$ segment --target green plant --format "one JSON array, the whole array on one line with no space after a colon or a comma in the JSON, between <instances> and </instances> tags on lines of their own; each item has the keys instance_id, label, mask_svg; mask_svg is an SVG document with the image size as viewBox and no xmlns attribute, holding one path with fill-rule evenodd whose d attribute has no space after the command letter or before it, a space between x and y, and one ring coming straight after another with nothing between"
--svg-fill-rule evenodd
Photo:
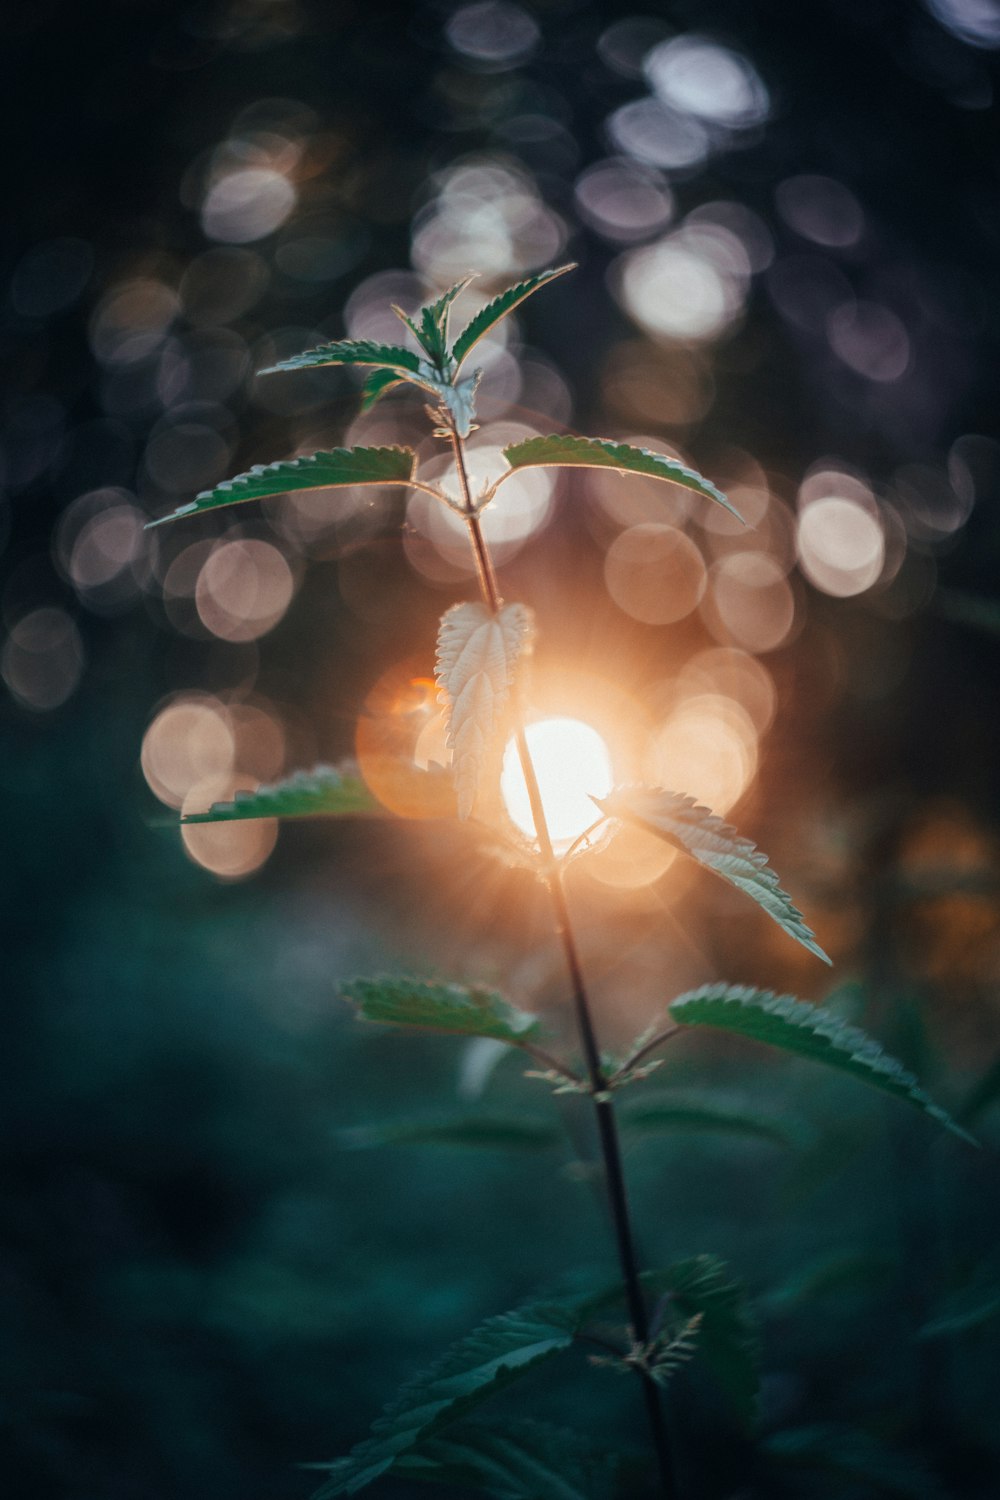
<instances>
[{"instance_id":1,"label":"green plant","mask_svg":"<svg viewBox=\"0 0 1000 1500\"><path fill-rule=\"evenodd\" d=\"M706 1255L653 1273L641 1271L634 1242L619 1140L617 1095L659 1065L654 1054L689 1026L718 1028L845 1071L924 1111L943 1126L965 1136L901 1065L833 1012L758 989L715 983L676 998L621 1059L608 1059L599 1046L566 892L565 872L571 861L586 857L598 830L632 823L672 845L751 898L797 943L829 963L804 919L756 847L687 795L657 787L623 786L593 800L599 816L563 852L556 846L527 734L520 687L535 628L529 608L502 598L480 518L510 476L531 467L604 467L680 485L737 516L726 497L704 477L669 457L622 443L581 436L537 436L503 448L506 469L474 491L464 447L474 425L479 369L466 376L462 368L479 339L529 295L572 268L565 266L529 278L492 299L450 343L449 314L466 281L422 309L417 322L399 313L418 347L340 340L298 355L264 373L338 364L369 366L361 402L366 410L399 383L421 391L435 437L450 447L457 493L417 475L415 452L402 447L344 447L255 468L198 496L166 520L295 490L378 484L421 490L462 518L475 561L480 599L452 606L440 620L436 677L447 712L456 816L496 822L509 854L535 871L547 890L573 1003L583 1067L549 1051L542 1021L488 989L402 978L358 980L343 992L365 1021L490 1039L527 1054L557 1090L583 1093L592 1101L621 1276L619 1284L586 1297L531 1305L488 1321L427 1373L406 1385L363 1443L329 1468L321 1497L353 1494L384 1475L477 1485L500 1496L593 1496L609 1492L615 1466L607 1455L586 1453L575 1437L533 1422L494 1427L468 1419L488 1397L580 1340L596 1339L605 1351L594 1360L636 1378L646 1410L662 1495L678 1494L661 1390L682 1362L702 1356L747 1426L752 1422L755 1390L754 1337L740 1291L717 1260ZM318 768L187 817L187 822L381 812L381 806L354 769ZM508 738L514 743L530 807L533 837L520 837L498 811L499 750ZM634 1112L638 1124L686 1115L711 1128L742 1129L781 1142L781 1121L748 1119L677 1100ZM623 1300L628 1326L609 1339L597 1331ZM426 1129L446 1133L460 1128L446 1121Z\"/></svg>"}]
</instances>

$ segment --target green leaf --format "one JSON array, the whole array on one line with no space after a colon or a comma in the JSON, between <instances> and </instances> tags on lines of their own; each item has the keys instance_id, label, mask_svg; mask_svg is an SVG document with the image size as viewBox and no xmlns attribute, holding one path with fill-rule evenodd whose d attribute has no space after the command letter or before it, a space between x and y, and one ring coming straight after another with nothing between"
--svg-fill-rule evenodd
<instances>
[{"instance_id":1,"label":"green leaf","mask_svg":"<svg viewBox=\"0 0 1000 1500\"><path fill-rule=\"evenodd\" d=\"M519 283L500 294L479 311L457 337L451 352L456 365L460 365L477 342L497 323L529 296L544 285L574 269L574 263L542 272Z\"/></svg>"},{"instance_id":2,"label":"green leaf","mask_svg":"<svg viewBox=\"0 0 1000 1500\"><path fill-rule=\"evenodd\" d=\"M918 1336L923 1340L945 1337L977 1327L1000 1316L1000 1285L995 1280L989 1285L980 1281L954 1292L945 1299L933 1317L922 1326Z\"/></svg>"},{"instance_id":3,"label":"green leaf","mask_svg":"<svg viewBox=\"0 0 1000 1500\"><path fill-rule=\"evenodd\" d=\"M361 394L361 408L363 412L370 410L377 402L383 396L391 389L403 382L403 377L395 369L375 369L368 374L363 382Z\"/></svg>"},{"instance_id":4,"label":"green leaf","mask_svg":"<svg viewBox=\"0 0 1000 1500\"><path fill-rule=\"evenodd\" d=\"M501 1428L475 1424L458 1424L439 1437L431 1438L395 1463L392 1474L411 1479L464 1485L507 1500L613 1500L617 1463L614 1456L594 1453L581 1433L528 1419L507 1420Z\"/></svg>"},{"instance_id":5,"label":"green leaf","mask_svg":"<svg viewBox=\"0 0 1000 1500\"><path fill-rule=\"evenodd\" d=\"M447 340L448 322L451 305L474 279L474 275L468 275L449 289L439 298L421 310L421 342L426 350L440 367L444 366L448 358Z\"/></svg>"},{"instance_id":6,"label":"green leaf","mask_svg":"<svg viewBox=\"0 0 1000 1500\"><path fill-rule=\"evenodd\" d=\"M564 435L552 435L531 438L503 449L504 455L513 470L542 466L561 466L615 469L622 474L633 473L671 482L692 490L722 506L739 520L743 519L720 490L697 472L666 456L626 444L595 438Z\"/></svg>"},{"instance_id":7,"label":"green leaf","mask_svg":"<svg viewBox=\"0 0 1000 1500\"><path fill-rule=\"evenodd\" d=\"M381 1417L373 1424L371 1436L355 1448L349 1456L330 1465L328 1482L319 1490L315 1500L331 1500L337 1496L357 1493L392 1467L403 1456L544 1361L570 1346L573 1338L573 1316L558 1304L538 1304L490 1319L470 1335L456 1343L437 1365L406 1383Z\"/></svg>"},{"instance_id":8,"label":"green leaf","mask_svg":"<svg viewBox=\"0 0 1000 1500\"><path fill-rule=\"evenodd\" d=\"M761 1140L783 1147L792 1147L802 1143L802 1132L782 1119L747 1112L716 1104L697 1095L685 1095L679 1092L650 1097L623 1106L620 1116L622 1127L633 1133L652 1134L681 1130L733 1134Z\"/></svg>"},{"instance_id":9,"label":"green leaf","mask_svg":"<svg viewBox=\"0 0 1000 1500\"><path fill-rule=\"evenodd\" d=\"M318 346L260 371L260 375L331 365L371 365L389 367L402 371L418 371L420 359L417 353L402 346L387 345L367 340L358 341L344 340Z\"/></svg>"},{"instance_id":10,"label":"green leaf","mask_svg":"<svg viewBox=\"0 0 1000 1500\"><path fill-rule=\"evenodd\" d=\"M420 1119L405 1119L349 1128L338 1133L341 1144L350 1149L365 1149L390 1145L427 1145L490 1150L499 1149L544 1150L560 1145L563 1138L561 1130L552 1121L515 1116L489 1116L485 1115L445 1116Z\"/></svg>"},{"instance_id":11,"label":"green leaf","mask_svg":"<svg viewBox=\"0 0 1000 1500\"><path fill-rule=\"evenodd\" d=\"M764 1441L763 1448L784 1467L802 1468L836 1476L841 1483L845 1479L861 1482L881 1495L903 1500L943 1500L943 1492L936 1478L928 1472L920 1461L892 1450L864 1431L835 1424L817 1424L774 1433Z\"/></svg>"},{"instance_id":12,"label":"green leaf","mask_svg":"<svg viewBox=\"0 0 1000 1500\"><path fill-rule=\"evenodd\" d=\"M319 766L310 772L300 771L275 784L261 786L255 791L237 791L232 801L214 803L207 812L184 815L180 821L185 824L222 822L273 817L289 818L367 814L385 815L385 809L373 796L360 776L342 772L331 766Z\"/></svg>"},{"instance_id":13,"label":"green leaf","mask_svg":"<svg viewBox=\"0 0 1000 1500\"><path fill-rule=\"evenodd\" d=\"M385 977L372 980L360 979L348 984L342 991L344 998L354 1003L363 1019L383 1024L473 1036L491 1037L516 1047L540 1035L542 1029L537 1017L514 1006L499 994L481 987L469 987L404 978Z\"/></svg>"},{"instance_id":14,"label":"green leaf","mask_svg":"<svg viewBox=\"0 0 1000 1500\"><path fill-rule=\"evenodd\" d=\"M250 470L197 495L195 500L148 524L147 529L174 520L228 505L297 491L354 485L407 484L412 480L416 456L411 449L397 447L356 447L348 449L335 449L267 465L255 465Z\"/></svg>"},{"instance_id":15,"label":"green leaf","mask_svg":"<svg viewBox=\"0 0 1000 1500\"><path fill-rule=\"evenodd\" d=\"M858 1028L821 1009L788 996L741 986L710 984L674 999L668 1007L671 1018L683 1025L712 1027L768 1044L787 1052L833 1067L913 1105L971 1144L978 1144L926 1095L913 1075Z\"/></svg>"},{"instance_id":16,"label":"green leaf","mask_svg":"<svg viewBox=\"0 0 1000 1500\"><path fill-rule=\"evenodd\" d=\"M715 1256L699 1255L676 1263L664 1269L644 1272L639 1279L649 1297L664 1299L668 1315L687 1321L700 1315L696 1353L704 1358L743 1426L750 1430L755 1419L758 1384L759 1341L741 1284L731 1277L727 1266ZM579 1320L578 1327L613 1300L621 1300L621 1288L591 1298Z\"/></svg>"},{"instance_id":17,"label":"green leaf","mask_svg":"<svg viewBox=\"0 0 1000 1500\"><path fill-rule=\"evenodd\" d=\"M737 835L736 830L688 796L658 788L633 786L617 788L607 800L593 799L605 814L643 827L683 851L755 900L784 931L825 962L831 962L785 891L780 886L777 876L751 841Z\"/></svg>"}]
</instances>

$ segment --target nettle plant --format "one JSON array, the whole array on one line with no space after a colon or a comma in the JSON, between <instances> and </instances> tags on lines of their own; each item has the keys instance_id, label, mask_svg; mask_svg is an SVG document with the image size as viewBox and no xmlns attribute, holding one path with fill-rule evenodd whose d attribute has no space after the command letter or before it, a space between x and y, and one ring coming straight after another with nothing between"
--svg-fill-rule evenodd
<instances>
[{"instance_id":1,"label":"nettle plant","mask_svg":"<svg viewBox=\"0 0 1000 1500\"><path fill-rule=\"evenodd\" d=\"M713 982L676 998L622 1057L608 1057L599 1045L566 893L565 869L621 825L635 825L664 840L755 901L794 941L829 962L762 852L682 791L628 784L595 798L595 821L563 852L551 831L551 813L533 758L524 712L524 678L535 635L531 608L503 598L480 519L511 476L536 467L606 468L684 487L738 515L716 486L673 458L623 443L581 436L538 436L503 447L506 470L474 490L466 464L466 441L474 427L479 369L464 371L477 342L531 294L573 268L565 265L525 279L488 302L450 343L449 312L471 276L410 318L396 309L417 347L344 340L323 345L277 364L265 374L330 365L368 366L361 403L367 411L391 388L408 383L421 393L434 436L450 447L456 492L418 476L415 452L396 446L338 448L254 468L201 494L163 521L295 491L372 485L424 491L463 519L474 558L480 599L451 606L439 622L436 678L448 720L455 813L491 825L513 857L532 868L549 895L555 937L562 948L581 1059L553 1055L541 1020L489 988L395 977L357 980L343 990L364 1021L501 1042L532 1060L536 1077L591 1098L621 1279L586 1296L537 1302L490 1319L404 1387L352 1453L327 1465L320 1500L357 1492L384 1476L467 1485L503 1497L596 1497L615 1493L618 1458L589 1450L581 1435L531 1420L490 1424L474 1414L495 1393L582 1341L602 1347L592 1361L635 1378L647 1416L659 1494L679 1495L663 1403L663 1390L680 1364L700 1356L746 1428L753 1422L756 1385L754 1332L740 1289L719 1260L705 1254L658 1270L640 1269L623 1173L616 1103L620 1091L647 1078L668 1040L694 1026L718 1029L841 1070L923 1110L943 1126L964 1135L903 1067L868 1036L827 1009L748 986ZM386 813L355 769L319 767L184 818L189 824L260 818ZM510 821L497 833L502 751L515 744L534 837L519 837Z\"/></svg>"}]
</instances>

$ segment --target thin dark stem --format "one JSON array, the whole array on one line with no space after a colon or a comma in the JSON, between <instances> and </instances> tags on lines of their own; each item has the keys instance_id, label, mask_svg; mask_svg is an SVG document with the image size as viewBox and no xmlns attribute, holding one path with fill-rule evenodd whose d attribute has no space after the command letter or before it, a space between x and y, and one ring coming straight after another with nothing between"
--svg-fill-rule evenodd
<instances>
[{"instance_id":1,"label":"thin dark stem","mask_svg":"<svg viewBox=\"0 0 1000 1500\"><path fill-rule=\"evenodd\" d=\"M630 1321L636 1342L643 1345L649 1340L649 1321L641 1280L628 1202L615 1112L602 1062L558 861L555 854L533 762L522 722L516 729L516 741L539 846L541 869L552 900L556 931L562 947L570 979L575 1015L596 1115L596 1121L604 1168L608 1200ZM501 602L493 565L472 499L461 438L452 423L450 437L483 600L493 614L499 613ZM638 1369L650 1431L657 1460L663 1500L675 1500L677 1493L668 1433L658 1387L646 1370Z\"/></svg>"}]
</instances>

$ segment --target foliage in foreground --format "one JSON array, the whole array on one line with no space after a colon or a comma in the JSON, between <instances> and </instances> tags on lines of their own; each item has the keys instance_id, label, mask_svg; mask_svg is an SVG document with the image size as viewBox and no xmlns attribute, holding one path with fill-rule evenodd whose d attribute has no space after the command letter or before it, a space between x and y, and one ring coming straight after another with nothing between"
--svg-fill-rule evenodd
<instances>
[{"instance_id":1,"label":"foliage in foreground","mask_svg":"<svg viewBox=\"0 0 1000 1500\"><path fill-rule=\"evenodd\" d=\"M644 1034L626 1057L609 1066L598 1051L563 888L564 858L554 852L523 729L522 686L535 630L527 605L501 601L479 518L511 474L532 467L608 468L681 486L737 515L729 501L709 480L667 456L606 439L544 434L503 449L507 468L473 495L465 468L463 443L473 428L480 371L460 372L479 339L526 298L571 267L561 267L529 278L495 297L449 342L449 314L467 282L454 286L412 318L399 314L418 347L346 340L325 344L272 367L283 372L341 363L369 368L362 401L367 408L399 384L413 385L427 404L435 435L451 444L459 493L421 478L411 449L354 447L320 452L254 468L205 492L165 521L296 490L378 485L422 490L463 518L476 558L482 600L456 604L441 618L436 677L448 714L455 805L460 820L491 818L502 743L514 734L532 806L537 840L525 854L552 899L555 930L565 950L585 1066L548 1052L541 1022L499 994L482 988L399 978L359 980L345 992L366 1022L482 1038L529 1053L558 1088L591 1096L624 1284L571 1301L537 1302L490 1320L452 1349L436 1367L406 1384L363 1443L328 1467L321 1500L358 1492L387 1474L439 1483L474 1483L492 1495L538 1500L606 1495L614 1485L614 1455L591 1453L578 1437L529 1422L483 1427L471 1414L504 1388L592 1336L594 1319L625 1304L596 1363L636 1375L642 1384L663 1494L672 1493L671 1458L658 1393L692 1357L704 1362L745 1428L753 1425L756 1388L755 1340L740 1290L716 1259L702 1256L657 1272L639 1274L622 1172L614 1096L652 1071L651 1056L681 1031L699 1025L741 1036L844 1072L918 1108L941 1125L969 1139L898 1062L856 1028L798 1000L741 986L710 985L670 1002L667 1029ZM664 840L754 901L785 933L817 958L830 962L762 852L683 791L624 785L596 803L606 825L634 824ZM193 823L276 816L352 815L377 811L363 784L352 771L320 768L187 817ZM837 1447L816 1437L777 1445L783 1459L816 1463ZM758 1129L780 1137L773 1122Z\"/></svg>"}]
</instances>

